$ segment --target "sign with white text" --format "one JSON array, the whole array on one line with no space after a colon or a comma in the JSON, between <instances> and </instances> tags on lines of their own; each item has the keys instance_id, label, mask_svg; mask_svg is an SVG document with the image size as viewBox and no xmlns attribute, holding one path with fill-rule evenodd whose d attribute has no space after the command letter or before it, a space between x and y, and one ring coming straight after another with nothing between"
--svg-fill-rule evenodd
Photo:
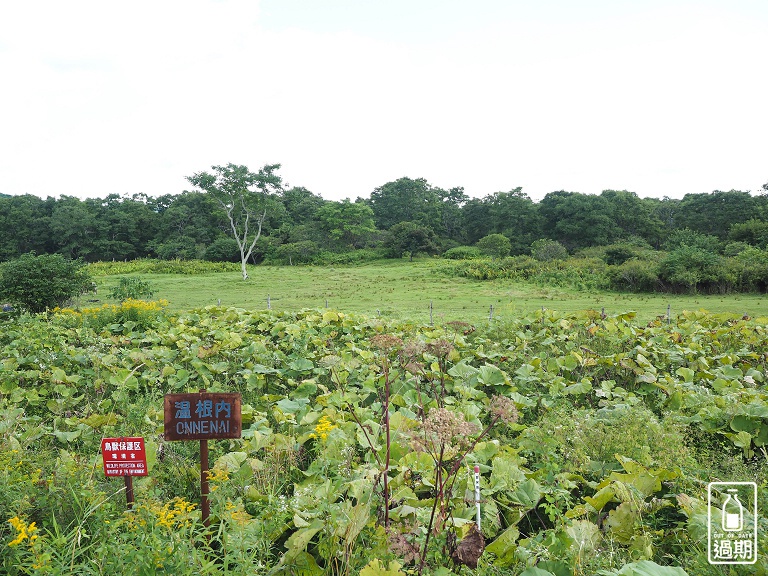
<instances>
[{"instance_id":1,"label":"sign with white text","mask_svg":"<svg viewBox=\"0 0 768 576\"><path fill-rule=\"evenodd\" d=\"M757 484L753 482L710 482L708 486L708 559L710 564L754 564L757 560L757 529L758 525L757 506Z\"/></svg>"},{"instance_id":2,"label":"sign with white text","mask_svg":"<svg viewBox=\"0 0 768 576\"><path fill-rule=\"evenodd\" d=\"M103 438L101 445L105 475L108 477L113 476L144 476L148 475L147 466L147 460L144 439L140 437L131 437L127 438Z\"/></svg>"},{"instance_id":3,"label":"sign with white text","mask_svg":"<svg viewBox=\"0 0 768 576\"><path fill-rule=\"evenodd\" d=\"M200 392L184 394L169 394L164 396L164 436L166 440L201 440L235 438L241 438L241 395L237 393L214 393Z\"/></svg>"}]
</instances>

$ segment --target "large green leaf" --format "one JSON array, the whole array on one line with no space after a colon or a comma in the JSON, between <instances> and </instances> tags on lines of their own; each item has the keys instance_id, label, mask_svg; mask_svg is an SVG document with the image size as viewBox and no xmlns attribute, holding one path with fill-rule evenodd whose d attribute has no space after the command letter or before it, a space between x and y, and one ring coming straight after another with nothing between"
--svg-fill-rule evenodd
<instances>
[{"instance_id":1,"label":"large green leaf","mask_svg":"<svg viewBox=\"0 0 768 576\"><path fill-rule=\"evenodd\" d=\"M557 576L550 571L535 567L529 567L520 574L520 576Z\"/></svg>"},{"instance_id":2,"label":"large green leaf","mask_svg":"<svg viewBox=\"0 0 768 576\"><path fill-rule=\"evenodd\" d=\"M650 560L637 561L626 565L618 572L616 576L688 576L687 572L681 568L677 567L662 566Z\"/></svg>"},{"instance_id":3,"label":"large green leaf","mask_svg":"<svg viewBox=\"0 0 768 576\"><path fill-rule=\"evenodd\" d=\"M503 567L514 563L514 553L517 546L516 542L519 535L519 531L516 526L511 526L499 535L493 542L486 546L485 551L493 554L497 557L493 564Z\"/></svg>"},{"instance_id":4,"label":"large green leaf","mask_svg":"<svg viewBox=\"0 0 768 576\"><path fill-rule=\"evenodd\" d=\"M516 503L530 509L534 508L538 503L541 500L542 494L541 486L533 479L528 479L523 482L514 490L509 493L509 499L512 503Z\"/></svg>"},{"instance_id":5,"label":"large green leaf","mask_svg":"<svg viewBox=\"0 0 768 576\"><path fill-rule=\"evenodd\" d=\"M360 576L406 576L406 573L400 570L401 566L398 562L392 561L385 567L380 561L379 559L373 559L359 572Z\"/></svg>"}]
</instances>

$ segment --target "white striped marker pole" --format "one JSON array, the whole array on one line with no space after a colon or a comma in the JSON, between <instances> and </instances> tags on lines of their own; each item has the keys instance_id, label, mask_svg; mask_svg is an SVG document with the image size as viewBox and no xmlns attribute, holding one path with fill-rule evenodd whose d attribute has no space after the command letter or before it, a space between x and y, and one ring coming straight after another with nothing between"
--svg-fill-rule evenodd
<instances>
[{"instance_id":1,"label":"white striped marker pole","mask_svg":"<svg viewBox=\"0 0 768 576\"><path fill-rule=\"evenodd\" d=\"M476 514L476 519L477 527L478 531L481 531L481 519L480 496L480 469L478 465L474 465L474 478L475 492Z\"/></svg>"}]
</instances>

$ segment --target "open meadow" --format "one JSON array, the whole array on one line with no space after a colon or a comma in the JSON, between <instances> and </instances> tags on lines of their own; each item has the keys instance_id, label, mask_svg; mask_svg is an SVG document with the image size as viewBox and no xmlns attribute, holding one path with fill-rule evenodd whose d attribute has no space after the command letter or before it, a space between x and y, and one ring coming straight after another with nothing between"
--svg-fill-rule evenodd
<instances>
[{"instance_id":1,"label":"open meadow","mask_svg":"<svg viewBox=\"0 0 768 576\"><path fill-rule=\"evenodd\" d=\"M429 324L431 303L433 324L457 320L477 323L490 318L492 306L494 319L513 319L543 308L564 313L593 310L610 316L635 312L639 320L647 322L670 311L673 316L684 311L705 310L709 312L753 316L768 316L768 294L696 295L660 294L638 294L580 290L567 287L550 287L507 280L476 280L448 274L454 263L445 260L421 259L413 262L405 260L387 260L351 266L269 266L249 267L249 280L243 281L235 266L231 271L212 274L137 274L157 288L153 297L168 300L171 310L185 310L218 304L251 310L266 309L268 304L275 310L294 311L311 308L329 308L386 318L406 318ZM107 303L106 292L117 283L117 275L97 276L100 297Z\"/></svg>"},{"instance_id":2,"label":"open meadow","mask_svg":"<svg viewBox=\"0 0 768 576\"><path fill-rule=\"evenodd\" d=\"M146 262L93 266L99 292L66 310L0 317L0 573L63 575L288 576L740 576L768 574L768 331L764 297L628 296L507 282L470 280L447 274L438 260L329 267L252 268L247 282L234 270L197 274L148 274ZM210 465L203 469L200 443L183 439L194 423L237 405L197 395L201 391L239 397L242 421L237 435L206 440ZM124 440L144 439L147 475L131 480L135 504L129 509L125 479L105 476L103 439L114 439L112 451ZM107 296L123 275L136 275L154 286L153 299L112 302ZM202 522L203 479L209 488L210 521ZM224 414L210 426L230 432ZM170 416L189 426L165 428ZM719 529L733 520L738 532Z\"/></svg>"}]
</instances>

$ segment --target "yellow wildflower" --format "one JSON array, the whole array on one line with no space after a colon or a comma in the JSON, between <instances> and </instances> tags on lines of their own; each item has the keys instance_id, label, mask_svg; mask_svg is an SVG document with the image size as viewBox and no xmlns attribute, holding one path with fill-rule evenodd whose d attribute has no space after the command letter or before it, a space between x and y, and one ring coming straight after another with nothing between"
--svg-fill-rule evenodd
<instances>
[{"instance_id":1,"label":"yellow wildflower","mask_svg":"<svg viewBox=\"0 0 768 576\"><path fill-rule=\"evenodd\" d=\"M329 432L338 427L334 424L333 424L329 417L324 415L319 420L315 427L315 431L312 435L312 437L318 437L322 439L322 440L326 440L329 434Z\"/></svg>"},{"instance_id":2,"label":"yellow wildflower","mask_svg":"<svg viewBox=\"0 0 768 576\"><path fill-rule=\"evenodd\" d=\"M34 533L38 530L35 522L28 524L17 516L9 519L9 522L17 532L17 536L8 545L12 547L19 545L25 540L29 541L30 547L38 537L38 535Z\"/></svg>"}]
</instances>

